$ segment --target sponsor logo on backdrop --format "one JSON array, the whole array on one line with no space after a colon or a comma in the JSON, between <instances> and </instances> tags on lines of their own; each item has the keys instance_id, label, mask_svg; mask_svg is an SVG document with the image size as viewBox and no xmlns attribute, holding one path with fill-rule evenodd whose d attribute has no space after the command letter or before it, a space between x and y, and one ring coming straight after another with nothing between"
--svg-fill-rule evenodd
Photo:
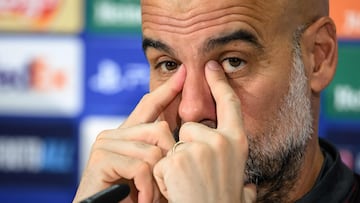
<instances>
[{"instance_id":1,"label":"sponsor logo on backdrop","mask_svg":"<svg viewBox=\"0 0 360 203\"><path fill-rule=\"evenodd\" d=\"M88 19L90 31L101 32L126 32L133 31L140 32L141 28L141 15L140 0L94 0L89 2L88 11Z\"/></svg>"},{"instance_id":2,"label":"sponsor logo on backdrop","mask_svg":"<svg viewBox=\"0 0 360 203\"><path fill-rule=\"evenodd\" d=\"M325 98L324 102L326 109L325 113L327 117L338 120L341 119L360 119L360 81L358 78L360 71L357 61L360 56L360 46L352 45L340 45L339 50L339 58L337 70L336 74L333 80L330 84L325 91Z\"/></svg>"},{"instance_id":3,"label":"sponsor logo on backdrop","mask_svg":"<svg viewBox=\"0 0 360 203\"><path fill-rule=\"evenodd\" d=\"M11 70L10 68L6 68L6 62L0 63L0 90L4 92L8 91L17 92L24 92L28 91L45 92L57 91L61 92L66 88L68 77L67 73L59 67L52 67L46 59L42 57L36 57L31 59L30 59L28 64L24 64L24 68L19 70Z\"/></svg>"},{"instance_id":4,"label":"sponsor logo on backdrop","mask_svg":"<svg viewBox=\"0 0 360 203\"><path fill-rule=\"evenodd\" d=\"M360 114L360 89L357 89L351 86L346 84L342 85L338 83L335 87L334 92L334 107L336 111L341 112L359 112Z\"/></svg>"},{"instance_id":5,"label":"sponsor logo on backdrop","mask_svg":"<svg viewBox=\"0 0 360 203\"><path fill-rule=\"evenodd\" d=\"M117 62L110 59L104 59L99 62L98 66L98 70L97 74L92 76L89 80L89 86L92 91L107 95L112 95L117 94L124 91L132 91L136 89L142 89L147 90L149 81L149 69L147 64L143 63L128 63L121 67Z\"/></svg>"},{"instance_id":6,"label":"sponsor logo on backdrop","mask_svg":"<svg viewBox=\"0 0 360 203\"><path fill-rule=\"evenodd\" d=\"M13 30L30 31L34 30L39 31L47 30L56 31L65 31L73 32L79 30L81 25L81 0L2 0L0 3L0 30L11 31Z\"/></svg>"},{"instance_id":7,"label":"sponsor logo on backdrop","mask_svg":"<svg viewBox=\"0 0 360 203\"><path fill-rule=\"evenodd\" d=\"M350 38L360 38L360 2L357 0L348 0L344 1L334 0L330 0L330 16L334 19L335 23L337 26L337 33L339 37Z\"/></svg>"},{"instance_id":8,"label":"sponsor logo on backdrop","mask_svg":"<svg viewBox=\"0 0 360 203\"><path fill-rule=\"evenodd\" d=\"M343 29L345 34L347 35L351 35L353 34L360 38L360 9L358 10L346 10L344 13L344 19L345 17Z\"/></svg>"},{"instance_id":9,"label":"sponsor logo on backdrop","mask_svg":"<svg viewBox=\"0 0 360 203\"><path fill-rule=\"evenodd\" d=\"M82 80L82 51L80 42L73 38L39 39L41 38L0 38L0 93L1 97L0 104L0 114L13 115L55 116L73 116L79 113L82 103L82 90L81 86Z\"/></svg>"},{"instance_id":10,"label":"sponsor logo on backdrop","mask_svg":"<svg viewBox=\"0 0 360 203\"><path fill-rule=\"evenodd\" d=\"M67 173L72 172L74 166L75 168L73 159L75 152L74 144L68 139L63 139L51 137L52 138L43 138L35 136L20 136L14 135L8 136L2 135L0 138L0 172L7 173Z\"/></svg>"},{"instance_id":11,"label":"sponsor logo on backdrop","mask_svg":"<svg viewBox=\"0 0 360 203\"><path fill-rule=\"evenodd\" d=\"M150 71L149 66L141 47L141 38L134 37L126 38L115 39L93 39L88 43L86 55L86 64L85 101L83 114L102 115L126 115L130 113L144 94L148 93L149 89L149 77Z\"/></svg>"},{"instance_id":12,"label":"sponsor logo on backdrop","mask_svg":"<svg viewBox=\"0 0 360 203\"><path fill-rule=\"evenodd\" d=\"M61 2L60 0L26 0L28 1L20 0L7 0L3 1L0 1L0 10L1 16L5 16L13 18L25 18L33 20L33 23L40 25L48 22L52 18L59 7Z\"/></svg>"},{"instance_id":13,"label":"sponsor logo on backdrop","mask_svg":"<svg viewBox=\"0 0 360 203\"><path fill-rule=\"evenodd\" d=\"M96 1L94 8L95 9L94 16L95 22L104 26L118 26L119 24L125 26L140 26L141 22L140 4L131 4L122 2L118 2L102 0L100 1Z\"/></svg>"}]
</instances>

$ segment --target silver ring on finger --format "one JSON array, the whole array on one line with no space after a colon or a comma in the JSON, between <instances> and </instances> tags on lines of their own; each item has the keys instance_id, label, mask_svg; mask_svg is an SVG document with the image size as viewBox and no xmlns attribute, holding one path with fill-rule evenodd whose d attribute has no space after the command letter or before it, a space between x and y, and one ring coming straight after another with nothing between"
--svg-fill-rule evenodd
<instances>
[{"instance_id":1,"label":"silver ring on finger","mask_svg":"<svg viewBox=\"0 0 360 203\"><path fill-rule=\"evenodd\" d=\"M186 143L183 141L180 141L176 142L172 148L171 154L174 154L176 150L176 148L180 145Z\"/></svg>"}]
</instances>

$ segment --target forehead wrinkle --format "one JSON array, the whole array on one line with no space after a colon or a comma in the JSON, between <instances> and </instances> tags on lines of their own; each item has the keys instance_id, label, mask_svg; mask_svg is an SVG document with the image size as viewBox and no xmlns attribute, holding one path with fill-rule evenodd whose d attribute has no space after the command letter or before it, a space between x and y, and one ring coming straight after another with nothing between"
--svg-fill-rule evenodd
<instances>
[{"instance_id":1,"label":"forehead wrinkle","mask_svg":"<svg viewBox=\"0 0 360 203\"><path fill-rule=\"evenodd\" d=\"M188 34L210 27L232 22L243 22L255 30L257 34L261 35L261 34L256 27L252 25L254 23L246 23L252 20L259 22L263 21L259 17L252 15L254 8L249 7L245 6L232 6L208 12L199 12L195 16L195 14L190 15L184 14L183 17L170 17L175 15L168 12L156 12L156 10L148 9L143 11L142 15L143 17L143 31L150 25L150 27L154 26L157 30L182 34Z\"/></svg>"},{"instance_id":2,"label":"forehead wrinkle","mask_svg":"<svg viewBox=\"0 0 360 203\"><path fill-rule=\"evenodd\" d=\"M183 35L193 34L202 30L207 29L218 26L221 26L228 23L239 23L238 18L238 16L230 16L230 18L225 19L219 18L221 19L216 19L207 24L203 23L197 24L190 27L174 27L173 25L163 24L158 23L150 21L144 21L143 28L144 33L146 29L150 29L156 28L157 31L168 32L178 34L185 34ZM259 32L259 31L256 27L244 20L242 20L241 23L245 23L248 26L255 31L256 35L258 35L260 39L261 37L262 39L263 33Z\"/></svg>"},{"instance_id":3,"label":"forehead wrinkle","mask_svg":"<svg viewBox=\"0 0 360 203\"><path fill-rule=\"evenodd\" d=\"M220 13L225 11L229 11L230 10L230 13L235 13L239 12L238 9L247 10L251 10L249 11L245 12L249 14L251 13L255 13L258 11L254 8L249 6L244 5L240 6L239 5L235 6L229 6L217 9L215 9L212 11L206 10L199 8L200 9L195 8L185 12L180 13L176 13L180 15L173 15L174 13L170 11L165 11L165 9L160 7L150 6L143 6L142 13L144 15L150 15L154 16L165 17L169 19L184 21L184 22L189 21L199 21L196 19L200 18L204 18L207 19L209 14L216 15L216 13ZM261 19L255 16L253 16L253 18L260 21ZM199 10L199 12L196 12L195 9Z\"/></svg>"},{"instance_id":4,"label":"forehead wrinkle","mask_svg":"<svg viewBox=\"0 0 360 203\"><path fill-rule=\"evenodd\" d=\"M213 27L223 25L228 23L232 23L237 22L236 20L232 19L225 20L219 19L217 19L207 24L197 24L190 27L174 27L171 25L162 24L153 22L146 22L147 26L143 26L143 30L149 29L151 29L151 27L156 27L157 32L158 31L161 31L179 34L192 34L199 31ZM249 26L256 31L258 30L253 26L250 24L246 24ZM261 33L257 32L256 33L260 35L261 37Z\"/></svg>"}]
</instances>

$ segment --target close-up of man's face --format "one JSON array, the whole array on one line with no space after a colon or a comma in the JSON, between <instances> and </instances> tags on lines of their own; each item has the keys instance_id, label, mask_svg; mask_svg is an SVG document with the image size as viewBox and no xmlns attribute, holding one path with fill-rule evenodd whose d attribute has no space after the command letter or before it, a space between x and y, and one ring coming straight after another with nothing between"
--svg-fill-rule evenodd
<instances>
[{"instance_id":1,"label":"close-up of man's face","mask_svg":"<svg viewBox=\"0 0 360 203\"><path fill-rule=\"evenodd\" d=\"M289 19L280 18L282 12L288 12L281 9L282 3L265 3L258 1L236 1L228 0L210 4L201 0L183 2L177 1L146 1L142 2L143 47L151 68L150 89L154 90L174 74L180 65L184 65L187 74L182 91L163 113L160 118L169 122L171 129L176 131L184 122L199 122L211 127L216 128L217 121L216 106L205 77L205 64L211 60L218 62L223 68L230 84L240 99L245 131L249 141L249 158L246 171L247 181L259 184L270 181L276 177L282 176L284 180L294 178L299 169L308 139L312 136L313 130L310 90L306 69L302 58L300 40L306 26L297 22L296 15L289 15ZM281 26L292 19L295 23L290 26Z\"/></svg>"},{"instance_id":2,"label":"close-up of man's face","mask_svg":"<svg viewBox=\"0 0 360 203\"><path fill-rule=\"evenodd\" d=\"M360 90L358 60L360 56L360 0L211 0L37 0L0 0L0 153L0 202L39 202L175 203L360 203ZM28 190L28 195L11 195Z\"/></svg>"}]
</instances>

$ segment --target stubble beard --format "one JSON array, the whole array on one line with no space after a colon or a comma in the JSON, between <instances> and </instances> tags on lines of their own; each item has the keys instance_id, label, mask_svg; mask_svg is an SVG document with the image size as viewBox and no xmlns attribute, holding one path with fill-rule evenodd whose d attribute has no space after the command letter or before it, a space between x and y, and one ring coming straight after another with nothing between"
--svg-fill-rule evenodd
<instances>
[{"instance_id":1,"label":"stubble beard","mask_svg":"<svg viewBox=\"0 0 360 203\"><path fill-rule=\"evenodd\" d=\"M312 117L310 100L308 92L307 78L304 71L304 65L301 56L301 51L298 37L294 39L293 62L293 68L291 72L290 86L288 92L284 98L281 106L277 113L277 117L273 120L268 122L265 132L254 136L248 133L247 135L249 144L249 157L247 161L247 166L245 172L247 182L256 183L258 188L258 197L257 202L288 202L286 198L296 182L301 165L303 161L306 148L308 142L311 138L313 133L313 117Z\"/></svg>"},{"instance_id":2,"label":"stubble beard","mask_svg":"<svg viewBox=\"0 0 360 203\"><path fill-rule=\"evenodd\" d=\"M300 37L305 27L299 27L294 34L293 53L293 67L290 77L290 86L288 92L283 99L282 104L277 113L276 118L267 123L266 133L260 133L255 136L247 132L247 136L249 145L249 156L246 164L245 173L245 183L253 183L257 185L257 203L267 202L271 203L278 202L284 203L289 201L287 198L288 194L293 188L298 176L304 156L308 141L312 138L313 130L313 120L310 99L308 93L307 77L306 76L303 62L301 56ZM179 141L179 128L175 128L173 132L175 141Z\"/></svg>"}]
</instances>

